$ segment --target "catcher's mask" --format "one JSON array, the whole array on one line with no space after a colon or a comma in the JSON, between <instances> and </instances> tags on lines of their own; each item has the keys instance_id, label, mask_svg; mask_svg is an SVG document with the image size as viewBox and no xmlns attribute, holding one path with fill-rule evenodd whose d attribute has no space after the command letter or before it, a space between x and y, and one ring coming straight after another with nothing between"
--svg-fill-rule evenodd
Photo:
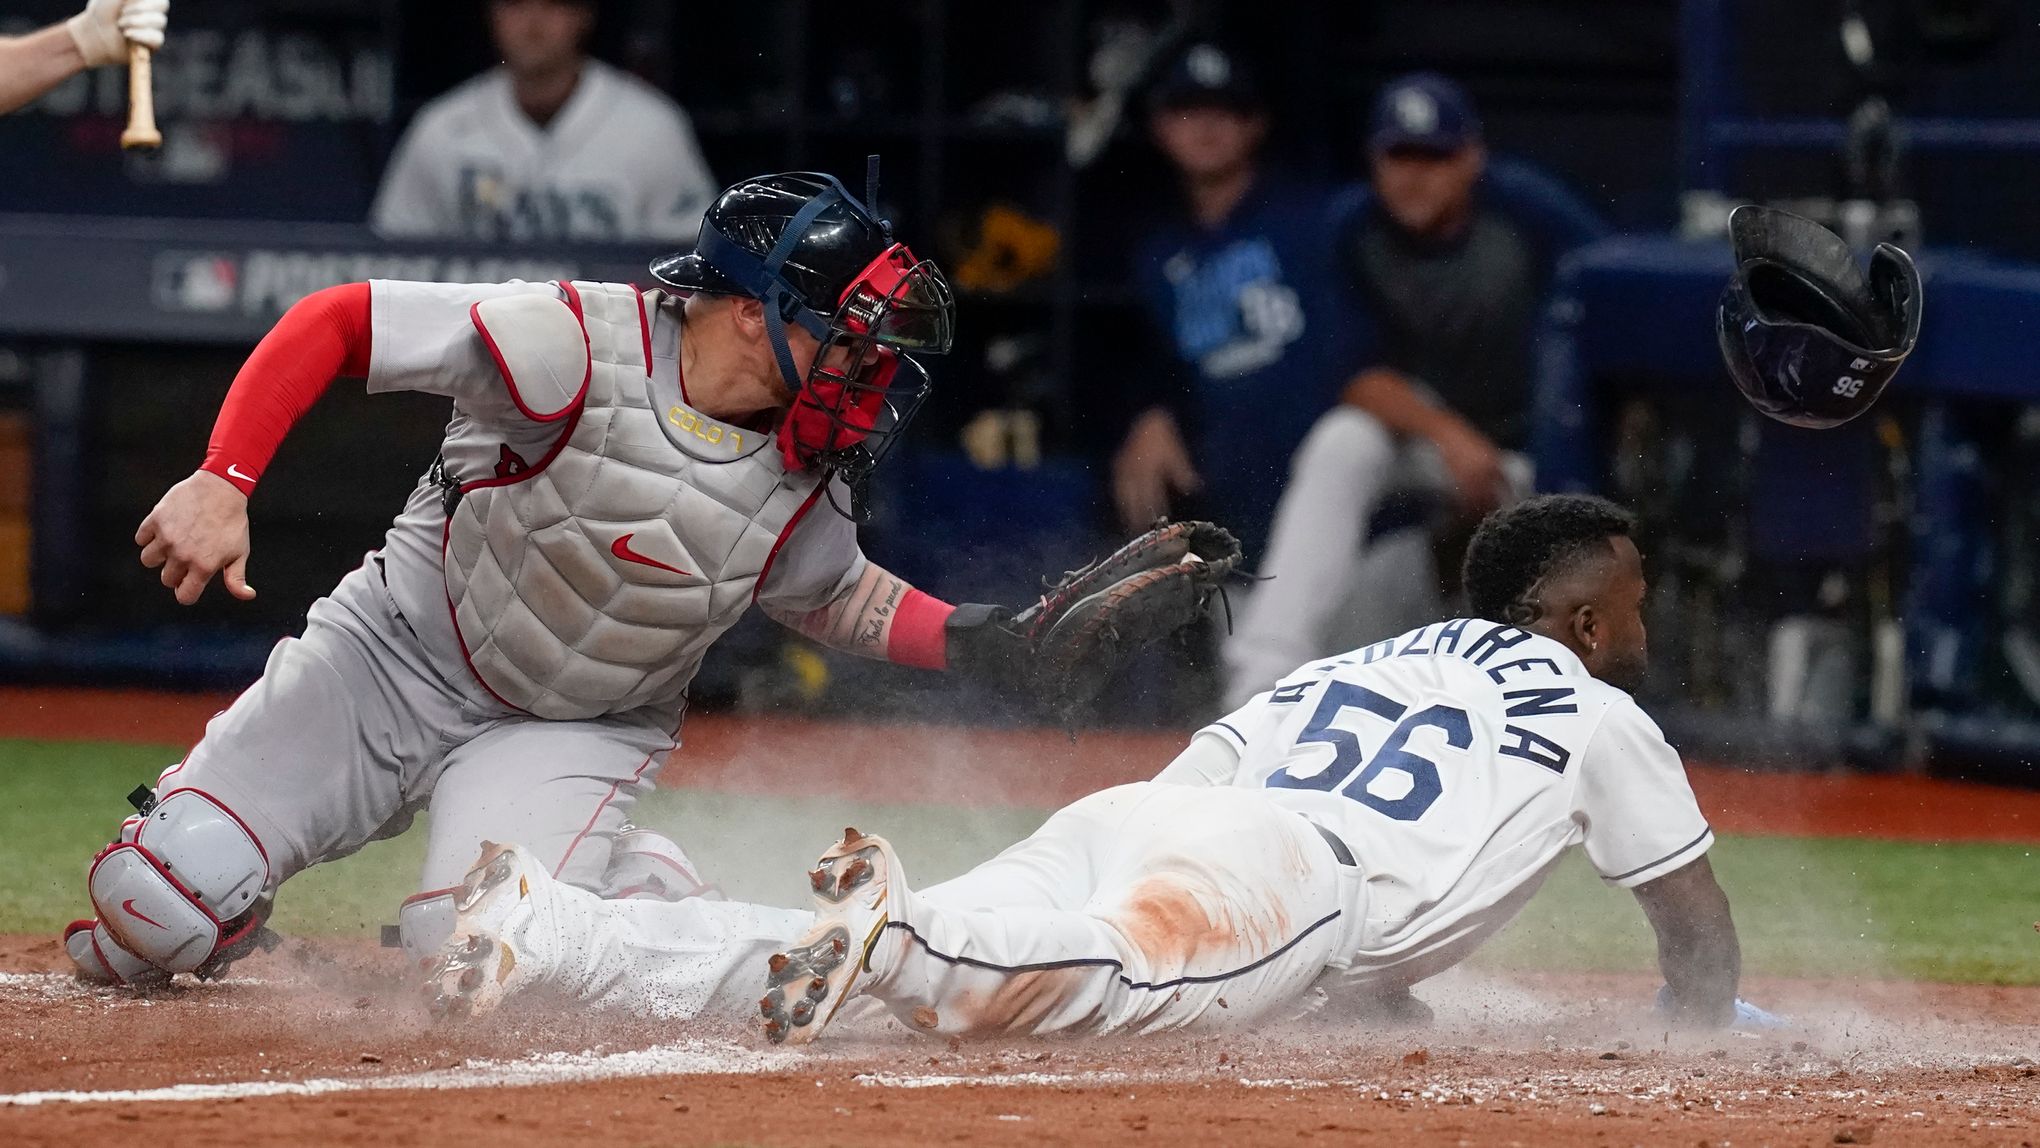
<instances>
[{"instance_id":1,"label":"catcher's mask","mask_svg":"<svg viewBox=\"0 0 2040 1148\"><path fill-rule=\"evenodd\" d=\"M661 282L685 290L741 295L761 300L771 347L793 403L777 434L782 456L792 470L826 469L841 473L855 488L890 448L929 392L929 376L910 353L943 354L951 348L954 323L954 296L939 268L892 239L891 226L828 174L797 172L749 179L726 190L706 212L694 252L655 261L651 271ZM795 367L786 329L789 322L808 332L820 346L804 377Z\"/></svg>"}]
</instances>

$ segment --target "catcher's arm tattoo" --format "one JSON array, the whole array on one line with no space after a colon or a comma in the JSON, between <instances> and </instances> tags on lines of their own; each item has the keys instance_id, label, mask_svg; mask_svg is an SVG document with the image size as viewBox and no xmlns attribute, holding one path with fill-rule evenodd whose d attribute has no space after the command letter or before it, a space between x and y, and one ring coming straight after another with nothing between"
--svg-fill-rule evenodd
<instances>
[{"instance_id":1,"label":"catcher's arm tattoo","mask_svg":"<svg viewBox=\"0 0 2040 1148\"><path fill-rule=\"evenodd\" d=\"M888 640L900 606L912 587L899 577L870 562L859 579L833 601L807 613L781 612L766 606L769 616L808 637L840 651L883 660L888 656Z\"/></svg>"}]
</instances>

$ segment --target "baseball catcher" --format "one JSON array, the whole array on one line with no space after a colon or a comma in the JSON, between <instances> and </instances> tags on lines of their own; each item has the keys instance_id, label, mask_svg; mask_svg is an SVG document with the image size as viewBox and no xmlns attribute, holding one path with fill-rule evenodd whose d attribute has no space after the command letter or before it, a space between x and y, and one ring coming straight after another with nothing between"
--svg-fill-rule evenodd
<instances>
[{"instance_id":1,"label":"baseball catcher","mask_svg":"<svg viewBox=\"0 0 2040 1148\"><path fill-rule=\"evenodd\" d=\"M89 870L93 917L67 929L65 945L84 978L145 986L184 971L214 976L259 942L277 889L297 872L403 830L421 808L432 812L420 892L399 907L397 935L416 959L435 955L454 924L456 886L486 839L519 841L551 881L601 894L688 904L680 945L696 955L689 1007L708 1001L727 975L797 935L808 915L702 898L693 866L675 843L627 823L632 805L677 746L687 687L707 648L751 606L835 649L935 670L957 665L1022 683L1051 674L1068 689L1093 689L1121 650L1183 621L1230 565L1209 527L1173 526L1021 613L941 603L863 557L849 509L930 385L917 356L950 349L955 308L942 273L893 236L891 225L829 175L786 172L729 187L706 212L695 248L652 264L653 290L596 282L462 284L374 281L324 289L296 305L257 347L230 387L201 468L166 494L136 532L142 560L187 605L218 575L232 596L250 599L247 503L287 431L337 375L366 377L369 391L422 390L454 401L441 450L379 547L310 610L304 635L279 642L262 675L159 780Z\"/></svg>"}]
</instances>

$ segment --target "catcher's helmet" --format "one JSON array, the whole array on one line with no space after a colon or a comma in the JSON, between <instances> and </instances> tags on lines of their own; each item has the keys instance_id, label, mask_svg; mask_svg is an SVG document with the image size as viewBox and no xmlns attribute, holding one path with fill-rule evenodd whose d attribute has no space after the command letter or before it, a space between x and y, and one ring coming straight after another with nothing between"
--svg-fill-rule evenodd
<instances>
[{"instance_id":1,"label":"catcher's helmet","mask_svg":"<svg viewBox=\"0 0 2040 1148\"><path fill-rule=\"evenodd\" d=\"M954 302L942 272L893 239L890 225L828 174L796 172L753 177L723 190L706 212L694 250L654 260L649 271L659 282L681 291L736 295L761 299L774 354L794 401L778 435L789 467L836 469L855 482L868 472L927 395L928 375L906 352L946 353L952 341ZM822 345L805 378L795 370L786 336L786 323L798 324Z\"/></svg>"},{"instance_id":2,"label":"catcher's helmet","mask_svg":"<svg viewBox=\"0 0 2040 1148\"><path fill-rule=\"evenodd\" d=\"M1717 339L1725 364L1736 385L1759 411L1779 421L1802 427L1829 428L1851 420L1872 406L1917 342L1921 315L1921 280L1910 256L1896 245L1881 243L1871 256L1867 278L1844 240L1810 220L1774 209L1745 204L1729 216L1736 268L1717 308Z\"/></svg>"}]
</instances>

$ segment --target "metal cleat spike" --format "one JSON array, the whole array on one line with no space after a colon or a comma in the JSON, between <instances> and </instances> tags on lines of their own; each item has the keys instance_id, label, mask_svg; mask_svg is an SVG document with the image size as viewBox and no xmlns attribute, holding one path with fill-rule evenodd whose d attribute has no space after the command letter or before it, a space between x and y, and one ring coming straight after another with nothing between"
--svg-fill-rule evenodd
<instances>
[{"instance_id":1,"label":"metal cleat spike","mask_svg":"<svg viewBox=\"0 0 2040 1148\"><path fill-rule=\"evenodd\" d=\"M768 960L769 973L776 977L792 962L787 953L774 953Z\"/></svg>"},{"instance_id":2,"label":"metal cleat spike","mask_svg":"<svg viewBox=\"0 0 2040 1148\"><path fill-rule=\"evenodd\" d=\"M870 862L865 857L856 857L843 870L838 885L839 889L846 891L859 885L870 876L872 869Z\"/></svg>"}]
</instances>

